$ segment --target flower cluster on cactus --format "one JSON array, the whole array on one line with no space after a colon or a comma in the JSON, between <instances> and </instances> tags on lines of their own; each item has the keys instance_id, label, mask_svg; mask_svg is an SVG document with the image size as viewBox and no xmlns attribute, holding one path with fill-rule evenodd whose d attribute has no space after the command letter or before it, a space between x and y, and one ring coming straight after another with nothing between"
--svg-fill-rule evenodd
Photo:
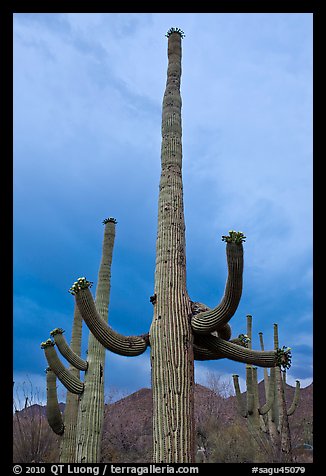
<instances>
[{"instance_id":1,"label":"flower cluster on cactus","mask_svg":"<svg viewBox=\"0 0 326 476\"><path fill-rule=\"evenodd\" d=\"M245 347L249 347L248 346L251 340L246 334L239 334L238 338Z\"/></svg>"},{"instance_id":2,"label":"flower cluster on cactus","mask_svg":"<svg viewBox=\"0 0 326 476\"><path fill-rule=\"evenodd\" d=\"M47 339L47 340L41 343L40 345L42 349L44 349L51 346L54 346L55 344L51 339Z\"/></svg>"},{"instance_id":3,"label":"flower cluster on cactus","mask_svg":"<svg viewBox=\"0 0 326 476\"><path fill-rule=\"evenodd\" d=\"M74 295L80 291L82 289L86 289L92 287L93 282L89 281L84 277L80 277L82 278L78 278L77 281L74 282L72 286L68 291L70 294Z\"/></svg>"},{"instance_id":4,"label":"flower cluster on cactus","mask_svg":"<svg viewBox=\"0 0 326 476\"><path fill-rule=\"evenodd\" d=\"M184 32L179 28L171 27L168 31L165 36L168 37L173 33L178 33L181 37L182 38L186 37L185 36Z\"/></svg>"},{"instance_id":5,"label":"flower cluster on cactus","mask_svg":"<svg viewBox=\"0 0 326 476\"><path fill-rule=\"evenodd\" d=\"M228 236L223 235L222 237L222 241L224 241L228 243L240 243L245 242L246 237L243 232L239 231L239 232L232 230L230 230Z\"/></svg>"},{"instance_id":6,"label":"flower cluster on cactus","mask_svg":"<svg viewBox=\"0 0 326 476\"><path fill-rule=\"evenodd\" d=\"M277 349L276 354L277 352L277 362L279 367L284 371L292 366L291 365L291 361L292 357L291 352L291 348L289 347L284 346L281 348Z\"/></svg>"},{"instance_id":7,"label":"flower cluster on cactus","mask_svg":"<svg viewBox=\"0 0 326 476\"><path fill-rule=\"evenodd\" d=\"M102 223L105 224L109 223L110 222L116 224L117 224L117 220L115 218L111 217L104 219Z\"/></svg>"},{"instance_id":8,"label":"flower cluster on cactus","mask_svg":"<svg viewBox=\"0 0 326 476\"><path fill-rule=\"evenodd\" d=\"M52 336L59 334L63 334L65 332L63 328L56 328L54 329L50 332L51 337Z\"/></svg>"}]
</instances>

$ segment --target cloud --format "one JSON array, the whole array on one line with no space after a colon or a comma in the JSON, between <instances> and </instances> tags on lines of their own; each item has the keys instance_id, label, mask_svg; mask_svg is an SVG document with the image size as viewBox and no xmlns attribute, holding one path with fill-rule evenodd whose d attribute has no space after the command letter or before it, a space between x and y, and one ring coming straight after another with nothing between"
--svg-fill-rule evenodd
<instances>
[{"instance_id":1,"label":"cloud","mask_svg":"<svg viewBox=\"0 0 326 476\"><path fill-rule=\"evenodd\" d=\"M153 312L148 300L153 288L160 149L161 103L165 84L167 63L165 33L173 24L184 29L182 91L184 186L189 294L213 306L223 294L226 276L225 248L219 237L233 227L246 233L244 289L239 309L231 322L234 333L243 332L245 313L254 313L258 330L264 330L268 343L274 320L283 321L282 339L307 345L311 334L312 252L312 15L308 14L71 14L14 14L14 130L15 242L16 346L29 353L25 363L20 358L15 362L25 370L39 368L36 339L51 329L50 322L69 328L74 303L66 291L79 274L96 281L102 242L102 219L114 215L118 221L112 272L110 320L114 328L125 333L146 332ZM140 383L149 381L139 359L132 362ZM121 370L121 386L128 368L120 360L112 362ZM217 367L225 374L233 371L228 363L221 361ZM311 347L301 348L303 362L307 362ZM304 363L304 379L311 370ZM112 369L111 378L119 380Z\"/></svg>"}]
</instances>

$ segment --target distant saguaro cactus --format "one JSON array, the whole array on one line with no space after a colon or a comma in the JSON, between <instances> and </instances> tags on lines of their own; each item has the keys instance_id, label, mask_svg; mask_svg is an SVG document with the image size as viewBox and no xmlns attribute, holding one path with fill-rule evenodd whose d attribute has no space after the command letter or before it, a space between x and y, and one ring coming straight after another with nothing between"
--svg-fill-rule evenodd
<instances>
[{"instance_id":1,"label":"distant saguaro cactus","mask_svg":"<svg viewBox=\"0 0 326 476\"><path fill-rule=\"evenodd\" d=\"M166 87L163 99L162 124L161 168L158 210L158 226L156 246L156 262L154 282L154 292L150 299L154 310L149 334L125 337L118 334L104 322L96 308L87 280L77 281L71 288L82 316L93 335L109 350L118 354L132 356L141 355L150 344L151 354L153 405L153 458L155 462L170 463L194 462L194 359L207 360L224 358L265 367L278 366L278 350L258 351L246 348L241 339L231 342L231 329L228 323L236 311L242 294L243 250L244 233L232 230L222 238L226 243L228 273L225 291L220 304L211 309L190 299L186 285L186 259L182 172L182 136L180 87L181 77L181 43L184 33L179 28L171 28L168 32L168 63Z\"/></svg>"},{"instance_id":2,"label":"distant saguaro cactus","mask_svg":"<svg viewBox=\"0 0 326 476\"><path fill-rule=\"evenodd\" d=\"M277 429L280 435L280 442L281 462L293 462L291 435L288 417L294 414L299 402L300 383L298 379L296 382L296 386L293 401L288 410L285 397L286 385L286 370L287 366L284 366L283 376L282 374L281 367L276 369L277 399L276 400L277 404L273 408L273 421L277 421ZM274 323L274 347L279 354L280 351L279 346L278 329L278 325Z\"/></svg>"},{"instance_id":3,"label":"distant saguaro cactus","mask_svg":"<svg viewBox=\"0 0 326 476\"><path fill-rule=\"evenodd\" d=\"M247 388L246 403L244 402L240 391L239 380L239 376L235 374L233 377L234 386L237 398L240 413L243 417L247 418L249 430L254 433L260 430L266 432L265 424L263 416L267 414L270 410L274 401L275 387L275 367L271 368L271 375L268 381L268 391L266 395L266 400L264 405L260 405L258 391L257 368L247 364L246 367L246 386ZM247 314L247 330L248 344L249 348L252 348L252 316Z\"/></svg>"},{"instance_id":4,"label":"distant saguaro cactus","mask_svg":"<svg viewBox=\"0 0 326 476\"><path fill-rule=\"evenodd\" d=\"M274 324L274 347L278 356L278 365L270 369L270 375L268 375L268 369L264 367L264 383L266 403L261 407L259 403L258 390L257 369L247 365L246 369L247 403L246 407L240 391L238 375L233 375L234 386L238 402L238 406L240 414L248 419L248 428L257 440L258 430L268 433L272 447L271 452L278 461L292 461L292 455L291 438L288 417L294 413L299 401L299 396L300 382L296 380L296 386L292 403L286 410L285 395L286 369L290 367L291 361L291 350L288 348L279 348L277 324ZM247 334L252 342L252 316L247 315ZM261 331L259 335L261 350L264 351L263 333Z\"/></svg>"}]
</instances>

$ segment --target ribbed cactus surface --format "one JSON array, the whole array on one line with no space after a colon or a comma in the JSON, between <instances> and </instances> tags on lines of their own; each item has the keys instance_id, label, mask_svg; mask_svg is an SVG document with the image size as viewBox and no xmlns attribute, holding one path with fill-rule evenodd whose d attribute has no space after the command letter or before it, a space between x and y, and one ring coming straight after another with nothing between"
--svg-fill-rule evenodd
<instances>
[{"instance_id":1,"label":"ribbed cactus surface","mask_svg":"<svg viewBox=\"0 0 326 476\"><path fill-rule=\"evenodd\" d=\"M193 340L189 318L191 314L191 301L186 290L186 266L185 227L183 202L181 122L181 101L180 90L181 68L181 35L174 31L168 38L168 60L167 81L163 101L162 125L161 168L158 210L158 226L156 246L156 259L154 291L156 298L154 305L154 314L150 332L153 400L153 447L155 462L187 462L194 459L193 397L194 371Z\"/></svg>"}]
</instances>

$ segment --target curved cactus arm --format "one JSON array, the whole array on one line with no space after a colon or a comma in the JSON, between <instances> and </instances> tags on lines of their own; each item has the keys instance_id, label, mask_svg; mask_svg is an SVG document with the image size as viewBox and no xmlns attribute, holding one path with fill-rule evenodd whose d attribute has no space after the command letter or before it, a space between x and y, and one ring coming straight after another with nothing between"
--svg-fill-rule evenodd
<instances>
[{"instance_id":1,"label":"curved cactus arm","mask_svg":"<svg viewBox=\"0 0 326 476\"><path fill-rule=\"evenodd\" d=\"M219 329L211 333L217 332L217 335L223 339L228 340L230 340L232 333L231 326L227 323L223 326L219 327ZM211 311L211 308L210 308L204 304L199 302L191 302L191 306L192 316L209 311Z\"/></svg>"},{"instance_id":2,"label":"curved cactus arm","mask_svg":"<svg viewBox=\"0 0 326 476\"><path fill-rule=\"evenodd\" d=\"M222 237L227 241L226 250L228 270L228 275L224 295L219 305L212 309L192 316L191 321L191 325L194 332L200 334L206 334L219 329L229 322L234 314L238 306L242 294L243 258L243 250L242 241L244 241L244 235L240 232L236 232L230 231L230 237Z\"/></svg>"},{"instance_id":3,"label":"curved cactus arm","mask_svg":"<svg viewBox=\"0 0 326 476\"><path fill-rule=\"evenodd\" d=\"M63 334L64 330L61 328L56 328L49 333L53 338L55 343L57 346L62 356L65 357L68 362L74 367L79 370L86 371L88 367L88 362L80 357L80 356L73 351L67 342Z\"/></svg>"},{"instance_id":4,"label":"curved cactus arm","mask_svg":"<svg viewBox=\"0 0 326 476\"><path fill-rule=\"evenodd\" d=\"M81 315L87 326L98 341L107 349L117 354L127 356L136 356L141 354L145 351L149 344L148 335L138 336L124 336L114 331L100 316L96 309L94 300L87 284L89 282L85 280L84 285L72 287L70 292L75 295L75 300Z\"/></svg>"},{"instance_id":5,"label":"curved cactus arm","mask_svg":"<svg viewBox=\"0 0 326 476\"><path fill-rule=\"evenodd\" d=\"M64 432L64 425L62 415L59 406L57 394L56 376L49 366L46 370L46 393L47 397L46 414L47 420L52 430L58 435L62 435Z\"/></svg>"},{"instance_id":6,"label":"curved cactus arm","mask_svg":"<svg viewBox=\"0 0 326 476\"><path fill-rule=\"evenodd\" d=\"M260 351L252 350L242 346L224 340L219 337L214 336L210 334L211 335L197 335L196 338L197 345L208 349L226 358L239 362L256 365L262 367L273 367L278 365L277 355L277 351Z\"/></svg>"},{"instance_id":7,"label":"curved cactus arm","mask_svg":"<svg viewBox=\"0 0 326 476\"><path fill-rule=\"evenodd\" d=\"M195 335L193 346L194 354L194 359L199 361L210 360L217 360L225 358L225 355L220 352L219 350L213 349L208 349L208 348L201 345L197 342L197 339ZM237 338L231 339L229 342L239 345L244 345L240 337Z\"/></svg>"},{"instance_id":8,"label":"curved cactus arm","mask_svg":"<svg viewBox=\"0 0 326 476\"><path fill-rule=\"evenodd\" d=\"M268 388L267 399L264 405L262 405L259 409L259 411L260 415L264 415L268 413L268 412L272 407L274 401L275 389L275 367L271 368L270 376L268 384Z\"/></svg>"},{"instance_id":9,"label":"curved cactus arm","mask_svg":"<svg viewBox=\"0 0 326 476\"><path fill-rule=\"evenodd\" d=\"M60 360L54 348L55 344L50 338L46 341L41 343L41 347L44 351L49 366L61 382L66 388L69 392L76 394L81 394L84 389L84 384L75 376L67 369L64 366Z\"/></svg>"},{"instance_id":10,"label":"curved cactus arm","mask_svg":"<svg viewBox=\"0 0 326 476\"><path fill-rule=\"evenodd\" d=\"M291 405L287 411L287 415L290 416L294 413L299 403L300 393L300 381L298 380L296 380L296 385L294 395L294 397Z\"/></svg>"},{"instance_id":11,"label":"curved cactus arm","mask_svg":"<svg viewBox=\"0 0 326 476\"><path fill-rule=\"evenodd\" d=\"M241 416L246 417L247 417L248 414L246 406L243 397L241 393L239 382L239 375L235 374L233 376L232 374L233 380L233 381L236 397L237 398L238 410Z\"/></svg>"},{"instance_id":12,"label":"curved cactus arm","mask_svg":"<svg viewBox=\"0 0 326 476\"><path fill-rule=\"evenodd\" d=\"M227 322L225 325L219 328L216 332L217 336L221 338L228 341L230 340L232 333L231 327ZM214 333L215 332L211 333L214 334Z\"/></svg>"}]
</instances>

